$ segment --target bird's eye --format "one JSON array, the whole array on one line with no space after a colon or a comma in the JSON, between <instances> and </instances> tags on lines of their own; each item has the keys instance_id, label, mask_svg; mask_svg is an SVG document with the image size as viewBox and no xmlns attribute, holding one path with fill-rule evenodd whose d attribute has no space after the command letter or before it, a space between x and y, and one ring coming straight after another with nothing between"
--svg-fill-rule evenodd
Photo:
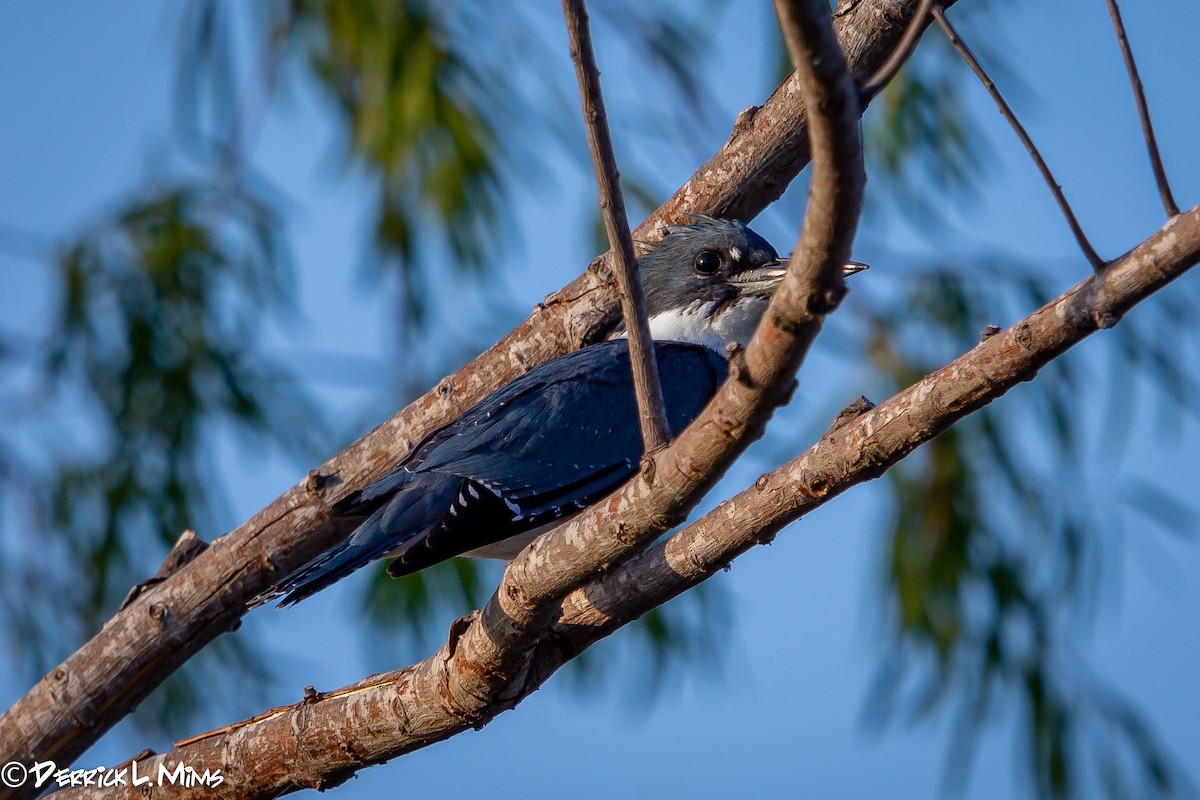
<instances>
[{"instance_id":1,"label":"bird's eye","mask_svg":"<svg viewBox=\"0 0 1200 800\"><path fill-rule=\"evenodd\" d=\"M711 275L716 273L719 269L721 265L721 258L716 252L710 251L702 251L695 256L693 267L696 272L701 275Z\"/></svg>"}]
</instances>

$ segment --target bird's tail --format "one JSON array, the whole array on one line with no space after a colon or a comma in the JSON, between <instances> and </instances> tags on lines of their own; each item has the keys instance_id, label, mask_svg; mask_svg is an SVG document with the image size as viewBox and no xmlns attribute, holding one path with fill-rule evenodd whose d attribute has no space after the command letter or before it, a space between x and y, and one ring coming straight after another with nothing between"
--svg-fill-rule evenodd
<instances>
[{"instance_id":1,"label":"bird's tail","mask_svg":"<svg viewBox=\"0 0 1200 800\"><path fill-rule=\"evenodd\" d=\"M254 601L254 607L281 597L280 607L290 606L331 585L372 561L385 557L395 548L411 538L423 534L439 521L453 494L460 479L438 475L413 475L390 499L372 513L349 537L287 577Z\"/></svg>"}]
</instances>

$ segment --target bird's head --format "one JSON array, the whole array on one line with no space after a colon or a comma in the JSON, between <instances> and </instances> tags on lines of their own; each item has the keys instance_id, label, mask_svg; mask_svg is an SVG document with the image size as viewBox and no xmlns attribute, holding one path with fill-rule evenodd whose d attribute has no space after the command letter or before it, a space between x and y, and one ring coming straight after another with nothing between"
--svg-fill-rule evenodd
<instances>
[{"instance_id":1,"label":"bird's head","mask_svg":"<svg viewBox=\"0 0 1200 800\"><path fill-rule=\"evenodd\" d=\"M652 337L657 340L686 341L707 346L722 352L729 343L746 344L753 333L772 295L781 283L786 270L786 259L781 259L772 245L742 222L696 215L692 224L672 227L656 249L639 261ZM847 274L864 269L865 265L853 263L846 266Z\"/></svg>"}]
</instances>

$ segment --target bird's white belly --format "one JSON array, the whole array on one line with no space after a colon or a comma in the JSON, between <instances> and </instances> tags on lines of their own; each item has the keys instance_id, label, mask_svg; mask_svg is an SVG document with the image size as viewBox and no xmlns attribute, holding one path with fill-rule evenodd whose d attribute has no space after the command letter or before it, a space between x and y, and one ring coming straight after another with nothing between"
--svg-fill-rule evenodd
<instances>
[{"instance_id":1,"label":"bird's white belly","mask_svg":"<svg viewBox=\"0 0 1200 800\"><path fill-rule=\"evenodd\" d=\"M659 341L679 341L703 345L724 355L726 345L735 342L744 346L750 341L767 303L766 298L745 298L723 308L720 313L710 317L713 304L698 301L687 307L657 314L648 321L652 339Z\"/></svg>"},{"instance_id":2,"label":"bird's white belly","mask_svg":"<svg viewBox=\"0 0 1200 800\"><path fill-rule=\"evenodd\" d=\"M562 524L565 520L561 519L546 524L509 538L462 553L462 556L474 558L486 558L508 560L515 558L521 551L535 539Z\"/></svg>"}]
</instances>

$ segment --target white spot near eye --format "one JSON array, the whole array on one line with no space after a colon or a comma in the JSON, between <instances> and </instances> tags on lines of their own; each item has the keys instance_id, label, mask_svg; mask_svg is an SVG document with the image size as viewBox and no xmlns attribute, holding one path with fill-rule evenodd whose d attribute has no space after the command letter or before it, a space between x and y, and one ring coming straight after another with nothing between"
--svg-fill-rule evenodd
<instances>
[{"instance_id":1,"label":"white spot near eye","mask_svg":"<svg viewBox=\"0 0 1200 800\"><path fill-rule=\"evenodd\" d=\"M737 247L733 247L730 251L731 258L735 262L741 261L742 255L741 250Z\"/></svg>"}]
</instances>

